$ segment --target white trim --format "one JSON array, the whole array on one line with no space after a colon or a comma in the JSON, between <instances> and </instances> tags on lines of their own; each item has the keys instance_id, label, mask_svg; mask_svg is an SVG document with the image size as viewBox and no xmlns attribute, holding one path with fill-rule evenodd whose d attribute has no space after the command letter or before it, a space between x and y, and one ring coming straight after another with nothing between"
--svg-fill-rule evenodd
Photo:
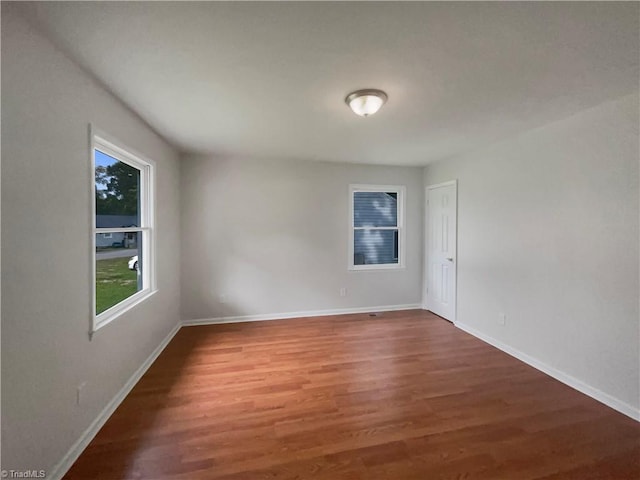
<instances>
[{"instance_id":1,"label":"white trim","mask_svg":"<svg viewBox=\"0 0 640 480\"><path fill-rule=\"evenodd\" d=\"M634 407L590 385L539 360L524 353L469 326L459 322L453 324L458 328L506 353L523 362L584 394L639 422L640 422L640 409Z\"/></svg>"},{"instance_id":2,"label":"white trim","mask_svg":"<svg viewBox=\"0 0 640 480\"><path fill-rule=\"evenodd\" d=\"M456 179L436 184L433 184L426 186L426 190L433 189L448 186L456 186L457 188L457 179Z\"/></svg>"},{"instance_id":3,"label":"white trim","mask_svg":"<svg viewBox=\"0 0 640 480\"><path fill-rule=\"evenodd\" d=\"M334 315L345 314L408 310L421 309L419 304L370 307L364 307L278 314L256 315L191 320L178 322L164 339L134 373L120 390L103 409L75 443L70 448L60 461L53 468L47 478L51 480L61 480L64 476L122 402L182 327L211 324L216 324L285 319L290 318Z\"/></svg>"},{"instance_id":4,"label":"white trim","mask_svg":"<svg viewBox=\"0 0 640 480\"><path fill-rule=\"evenodd\" d=\"M383 185L349 184L349 220L348 251L348 270L353 272L362 271L385 270L400 270L405 269L406 236L405 231L405 224L406 186L402 185ZM392 192L397 194L397 227L355 227L354 222L354 192ZM354 230L368 230L366 229L398 231L398 254L397 263L354 265Z\"/></svg>"},{"instance_id":5,"label":"white trim","mask_svg":"<svg viewBox=\"0 0 640 480\"><path fill-rule=\"evenodd\" d=\"M453 317L451 320L454 324L457 318L458 282L458 207L458 179L448 181L430 185L425 187L425 193L424 234L423 247L424 251L423 260L423 279L422 298L424 309L429 311L428 298L428 273L429 267L428 263L429 219L429 190L449 186L455 186L456 216L456 225L455 223L456 239L454 256L455 282L453 308Z\"/></svg>"},{"instance_id":6,"label":"white trim","mask_svg":"<svg viewBox=\"0 0 640 480\"><path fill-rule=\"evenodd\" d=\"M147 265L143 265L148 276L148 285L152 291L157 291L157 259L156 248L157 244L156 211L157 202L156 191L156 173L155 162L148 163L151 167L148 172L148 180L146 192L148 196L147 203L148 226L150 230L143 237L143 249L146 248L146 252L145 256Z\"/></svg>"},{"instance_id":7,"label":"white trim","mask_svg":"<svg viewBox=\"0 0 640 480\"><path fill-rule=\"evenodd\" d=\"M89 124L88 132L89 134L89 149L90 161L88 162L89 168L89 178L87 184L89 187L90 217L91 232L90 239L90 252L91 258L89 262L90 267L89 272L89 284L91 285L89 326L88 327L90 341L95 330L96 310L96 237L96 211L95 188L95 139L94 135L95 129L93 125Z\"/></svg>"},{"instance_id":8,"label":"white trim","mask_svg":"<svg viewBox=\"0 0 640 480\"><path fill-rule=\"evenodd\" d=\"M359 307L311 311L291 312L286 313L266 314L235 316L196 319L188 320L183 320L182 325L189 326L215 324L235 323L288 319L349 314L382 312L421 309L421 304L406 304L402 305L393 305L369 307Z\"/></svg>"},{"instance_id":9,"label":"white trim","mask_svg":"<svg viewBox=\"0 0 640 480\"><path fill-rule=\"evenodd\" d=\"M422 306L424 310L428 310L427 300L428 294L428 242L429 238L428 217L429 212L428 191L428 187L425 187L424 196L424 206L425 208L423 216L423 242L422 246L423 250L423 277L421 297L422 299Z\"/></svg>"},{"instance_id":10,"label":"white trim","mask_svg":"<svg viewBox=\"0 0 640 480\"><path fill-rule=\"evenodd\" d=\"M405 188L401 185L388 185L366 184L350 184L349 187L354 191L363 191L367 192L370 191L389 192L393 192L400 188Z\"/></svg>"},{"instance_id":11,"label":"white trim","mask_svg":"<svg viewBox=\"0 0 640 480\"><path fill-rule=\"evenodd\" d=\"M134 373L120 390L111 400L72 446L61 460L52 470L48 477L52 480L59 480L64 476L98 432L137 383L173 338L181 327L180 321L173 328L165 338L143 363Z\"/></svg>"},{"instance_id":12,"label":"white trim","mask_svg":"<svg viewBox=\"0 0 640 480\"><path fill-rule=\"evenodd\" d=\"M141 232L150 230L150 228L144 227L123 227L119 228L116 227L112 228L96 228L95 231L96 234L111 233L122 233Z\"/></svg>"},{"instance_id":13,"label":"white trim","mask_svg":"<svg viewBox=\"0 0 640 480\"><path fill-rule=\"evenodd\" d=\"M91 212L92 217L91 221L93 232L91 242L91 276L90 280L92 287L91 311L89 335L90 340L97 330L114 320L122 314L153 295L157 289L155 245L155 162L139 154L116 139L106 134L90 124L89 129L90 138L91 178L90 182L92 207ZM104 311L96 315L96 233L139 232L138 247L138 253L141 257L142 290ZM139 211L139 219L140 225L136 227L114 228L96 228L95 175L95 154L96 149L139 170L140 174Z\"/></svg>"},{"instance_id":14,"label":"white trim","mask_svg":"<svg viewBox=\"0 0 640 480\"><path fill-rule=\"evenodd\" d=\"M114 151L141 164L142 165L149 164L155 168L156 164L154 160L142 154L135 149L127 145L123 142L100 129L93 124L90 124L90 133L92 140L94 137L100 139L99 143L104 144ZM94 147L93 142L92 143L92 147Z\"/></svg>"},{"instance_id":15,"label":"white trim","mask_svg":"<svg viewBox=\"0 0 640 480\"><path fill-rule=\"evenodd\" d=\"M105 326L126 312L155 294L157 290L145 289L139 291L123 300L106 310L95 316L94 331L90 332L90 338L99 329Z\"/></svg>"},{"instance_id":16,"label":"white trim","mask_svg":"<svg viewBox=\"0 0 640 480\"><path fill-rule=\"evenodd\" d=\"M372 227L368 226L360 227L354 227L356 226L352 227L354 230L369 230L371 229L385 231L397 231L399 227Z\"/></svg>"},{"instance_id":17,"label":"white trim","mask_svg":"<svg viewBox=\"0 0 640 480\"><path fill-rule=\"evenodd\" d=\"M387 270L402 270L406 268L405 265L401 265L400 263L394 263L392 264L368 264L352 266L348 267L348 270L351 272L368 271Z\"/></svg>"},{"instance_id":18,"label":"white trim","mask_svg":"<svg viewBox=\"0 0 640 480\"><path fill-rule=\"evenodd\" d=\"M202 325L274 320L282 319L360 313L425 309L425 305L415 304L369 307L361 307L341 309L242 316L187 320L177 323L165 338L128 380L121 389L103 409L91 424L52 470L48 478L52 480L61 480L110 417L182 327ZM456 327L547 374L559 381L624 414L635 420L640 422L640 410L633 407L550 366L464 324L457 322Z\"/></svg>"}]
</instances>

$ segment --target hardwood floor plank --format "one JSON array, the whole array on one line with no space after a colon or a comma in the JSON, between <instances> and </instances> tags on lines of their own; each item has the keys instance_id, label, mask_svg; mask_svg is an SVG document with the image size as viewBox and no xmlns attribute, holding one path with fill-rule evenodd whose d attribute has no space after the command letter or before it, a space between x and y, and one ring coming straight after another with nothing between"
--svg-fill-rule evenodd
<instances>
[{"instance_id":1,"label":"hardwood floor plank","mask_svg":"<svg viewBox=\"0 0 640 480\"><path fill-rule=\"evenodd\" d=\"M65 479L138 480L239 480L478 479L530 480L591 479L640 479L640 424L459 330L447 322L425 311L388 312L374 319L365 314L183 328L145 374L66 475Z\"/></svg>"}]
</instances>

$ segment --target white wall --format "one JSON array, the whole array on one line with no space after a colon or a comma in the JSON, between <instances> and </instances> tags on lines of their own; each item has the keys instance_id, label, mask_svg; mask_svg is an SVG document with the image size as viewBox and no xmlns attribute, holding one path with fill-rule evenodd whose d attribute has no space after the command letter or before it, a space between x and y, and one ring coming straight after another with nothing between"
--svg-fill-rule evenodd
<instances>
[{"instance_id":1,"label":"white wall","mask_svg":"<svg viewBox=\"0 0 640 480\"><path fill-rule=\"evenodd\" d=\"M314 162L248 160L240 158L224 159L189 157L183 159L181 185L183 247L182 254L182 311L184 320L197 319L395 305L421 304L422 249L422 168L362 166ZM350 183L407 185L406 208L406 268L402 270L370 271L348 271L349 198L348 187ZM341 287L347 288L347 296L339 297Z\"/></svg>"},{"instance_id":2,"label":"white wall","mask_svg":"<svg viewBox=\"0 0 640 480\"><path fill-rule=\"evenodd\" d=\"M468 155L427 166L424 171L425 185L458 178L458 321L596 389L626 405L627 414L640 407L639 296L639 142L638 97L635 93ZM506 327L498 324L498 312L507 314Z\"/></svg>"},{"instance_id":3,"label":"white wall","mask_svg":"<svg viewBox=\"0 0 640 480\"><path fill-rule=\"evenodd\" d=\"M179 168L176 153L131 112L99 86L14 13L11 5L2 4L2 439L2 469L52 469L107 404L179 321ZM97 332L91 342L88 337L92 289L90 273L91 251L91 171L88 128L90 122L157 162L157 233L159 293ZM76 407L76 387L86 381L81 405Z\"/></svg>"}]
</instances>

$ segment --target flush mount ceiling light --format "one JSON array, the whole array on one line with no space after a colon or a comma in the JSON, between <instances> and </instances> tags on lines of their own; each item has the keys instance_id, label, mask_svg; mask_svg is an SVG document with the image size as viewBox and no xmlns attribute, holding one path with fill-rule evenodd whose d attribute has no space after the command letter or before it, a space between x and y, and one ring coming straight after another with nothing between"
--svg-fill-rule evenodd
<instances>
[{"instance_id":1,"label":"flush mount ceiling light","mask_svg":"<svg viewBox=\"0 0 640 480\"><path fill-rule=\"evenodd\" d=\"M353 112L360 116L369 116L375 114L382 106L386 102L388 98L387 94L381 90L375 89L365 89L352 92L345 98L345 102L349 105Z\"/></svg>"}]
</instances>

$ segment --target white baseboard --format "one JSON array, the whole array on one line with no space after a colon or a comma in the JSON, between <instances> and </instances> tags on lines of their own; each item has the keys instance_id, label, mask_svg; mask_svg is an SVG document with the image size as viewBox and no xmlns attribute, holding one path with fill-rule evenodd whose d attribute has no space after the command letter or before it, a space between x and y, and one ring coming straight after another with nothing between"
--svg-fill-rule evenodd
<instances>
[{"instance_id":1,"label":"white baseboard","mask_svg":"<svg viewBox=\"0 0 640 480\"><path fill-rule=\"evenodd\" d=\"M391 305L385 306L363 307L310 311L293 312L270 314L247 315L197 319L187 320L183 321L182 326L188 326L248 322L275 320L297 318L363 313L422 309L422 304L405 304L403 305Z\"/></svg>"},{"instance_id":2,"label":"white baseboard","mask_svg":"<svg viewBox=\"0 0 640 480\"><path fill-rule=\"evenodd\" d=\"M418 309L423 307L419 304L353 308L315 311L295 312L276 314L240 316L191 320L178 323L136 371L122 388L112 399L53 469L46 478L50 480L60 480L67 472L128 394L173 338L182 326L255 321L272 320L303 317L375 312Z\"/></svg>"},{"instance_id":3,"label":"white baseboard","mask_svg":"<svg viewBox=\"0 0 640 480\"><path fill-rule=\"evenodd\" d=\"M579 380L574 377L552 367L543 362L501 342L469 326L456 321L455 326L468 333L535 368L563 383L596 400L633 419L640 422L640 410L606 393Z\"/></svg>"},{"instance_id":4,"label":"white baseboard","mask_svg":"<svg viewBox=\"0 0 640 480\"><path fill-rule=\"evenodd\" d=\"M394 305L297 312L274 314L235 316L188 320L177 324L132 376L122 388L106 406L47 477L51 480L60 480L66 473L120 404L177 333L181 326L189 326L213 324L248 322L347 314L424 309L424 304L406 304L404 305ZM633 419L640 422L640 410L601 391L524 353L480 332L474 328L456 321L455 326L468 333L579 391Z\"/></svg>"},{"instance_id":5,"label":"white baseboard","mask_svg":"<svg viewBox=\"0 0 640 480\"><path fill-rule=\"evenodd\" d=\"M179 322L167 336L136 371L122 388L105 407L57 465L53 469L47 478L51 480L59 480L64 476L105 423L160 354L177 333L182 326Z\"/></svg>"}]
</instances>

